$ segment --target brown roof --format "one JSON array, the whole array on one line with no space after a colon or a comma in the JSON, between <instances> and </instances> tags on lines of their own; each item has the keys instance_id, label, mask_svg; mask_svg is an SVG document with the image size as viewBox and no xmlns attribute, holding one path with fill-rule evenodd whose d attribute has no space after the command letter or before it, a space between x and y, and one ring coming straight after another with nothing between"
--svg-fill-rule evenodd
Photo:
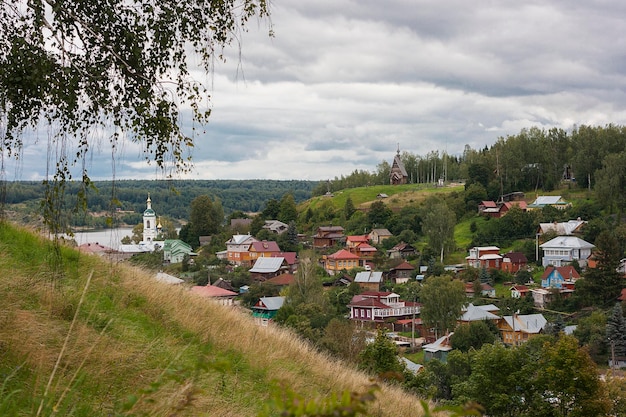
<instances>
[{"instance_id":1,"label":"brown roof","mask_svg":"<svg viewBox=\"0 0 626 417\"><path fill-rule=\"evenodd\" d=\"M265 281L267 283L280 286L284 286L289 285L293 283L295 279L293 274L284 273L284 274L279 275L269 279Z\"/></svg>"},{"instance_id":2,"label":"brown roof","mask_svg":"<svg viewBox=\"0 0 626 417\"><path fill-rule=\"evenodd\" d=\"M521 252L509 252L505 254L504 253L503 258L510 258L512 263L527 263L527 259L525 255Z\"/></svg>"},{"instance_id":3,"label":"brown roof","mask_svg":"<svg viewBox=\"0 0 626 417\"><path fill-rule=\"evenodd\" d=\"M416 268L413 266L409 263L405 261L391 269L394 270L413 270Z\"/></svg>"},{"instance_id":4,"label":"brown roof","mask_svg":"<svg viewBox=\"0 0 626 417\"><path fill-rule=\"evenodd\" d=\"M547 267L543 274L541 278L542 280L547 278L552 272L555 268L561 276L565 279L569 279L571 278L576 279L581 278L579 274L573 266L570 265L566 266L557 267L551 266Z\"/></svg>"},{"instance_id":5,"label":"brown roof","mask_svg":"<svg viewBox=\"0 0 626 417\"><path fill-rule=\"evenodd\" d=\"M280 252L280 249L276 241L267 241L266 240L262 241L252 242L250 250L253 250L257 252Z\"/></svg>"},{"instance_id":6,"label":"brown roof","mask_svg":"<svg viewBox=\"0 0 626 417\"><path fill-rule=\"evenodd\" d=\"M272 252L271 257L283 257L287 263L287 264L292 265L296 264L297 257L297 253L295 252L279 252L277 253L273 253Z\"/></svg>"}]
</instances>

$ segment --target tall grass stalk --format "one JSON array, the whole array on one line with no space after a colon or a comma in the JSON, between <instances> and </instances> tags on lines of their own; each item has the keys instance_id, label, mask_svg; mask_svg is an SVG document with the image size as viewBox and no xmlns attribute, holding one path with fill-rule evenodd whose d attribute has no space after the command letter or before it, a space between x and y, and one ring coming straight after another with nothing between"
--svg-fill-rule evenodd
<instances>
[{"instance_id":1,"label":"tall grass stalk","mask_svg":"<svg viewBox=\"0 0 626 417\"><path fill-rule=\"evenodd\" d=\"M69 329L67 333L61 350L58 355L56 362L49 377L47 384L36 414L36 417L40 416L44 406L46 399L55 376L68 345L69 340L75 324L76 324L80 309L83 303L94 272L92 270L89 274L81 295L81 297L77 306Z\"/></svg>"}]
</instances>

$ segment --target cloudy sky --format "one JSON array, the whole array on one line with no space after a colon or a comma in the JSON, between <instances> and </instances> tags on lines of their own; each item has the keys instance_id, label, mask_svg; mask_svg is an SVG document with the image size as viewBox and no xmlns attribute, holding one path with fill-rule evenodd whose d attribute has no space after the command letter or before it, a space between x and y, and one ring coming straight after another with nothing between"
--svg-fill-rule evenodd
<instances>
[{"instance_id":1,"label":"cloudy sky","mask_svg":"<svg viewBox=\"0 0 626 417\"><path fill-rule=\"evenodd\" d=\"M574 125L626 124L626 2L614 0L511 1L327 0L274 0L271 7L274 38L268 37L268 22L252 22L249 31L240 36L241 58L237 48L227 51L227 63L217 63L214 75L207 78L212 88L212 117L193 149L194 170L184 178L203 179L326 179L349 174L356 169L372 171L384 160L391 162L397 148L422 156L432 151L461 154L466 144L475 149L491 145L498 139L530 127L571 129ZM123 147L115 161L115 178L160 178L156 167L147 165L131 144ZM28 162L47 149L40 144L26 147L19 168L8 172L7 178L38 179L45 175L45 164ZM110 179L112 174L111 151L104 145L95 150L87 163L93 179Z\"/></svg>"}]
</instances>

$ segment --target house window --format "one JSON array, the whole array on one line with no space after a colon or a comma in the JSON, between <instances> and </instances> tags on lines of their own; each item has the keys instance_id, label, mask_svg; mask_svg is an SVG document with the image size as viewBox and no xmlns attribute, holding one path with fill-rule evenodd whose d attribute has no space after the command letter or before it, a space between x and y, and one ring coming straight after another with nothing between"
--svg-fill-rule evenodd
<instances>
[{"instance_id":1,"label":"house window","mask_svg":"<svg viewBox=\"0 0 626 417\"><path fill-rule=\"evenodd\" d=\"M370 310L366 310L366 317L369 318L370 318Z\"/></svg>"}]
</instances>

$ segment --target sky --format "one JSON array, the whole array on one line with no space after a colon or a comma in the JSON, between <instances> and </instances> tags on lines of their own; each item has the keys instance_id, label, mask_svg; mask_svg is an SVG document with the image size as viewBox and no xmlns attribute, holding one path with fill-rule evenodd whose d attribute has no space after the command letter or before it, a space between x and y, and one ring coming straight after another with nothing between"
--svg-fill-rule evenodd
<instances>
[{"instance_id":1,"label":"sky","mask_svg":"<svg viewBox=\"0 0 626 417\"><path fill-rule=\"evenodd\" d=\"M626 2L614 0L511 1L463 0L422 1L418 0L272 0L271 22L275 37L268 36L268 20L251 20L247 32L238 35L238 43L225 51L226 63L216 62L214 73L204 78L212 90L210 123L202 128L191 154L194 162L192 171L176 178L203 179L228 179L325 180L348 175L357 169L374 172L382 161L391 163L398 148L422 157L433 151L460 156L467 145L476 150L493 145L498 139L530 127L571 129L581 125L626 124ZM92 179L158 179L164 176L154 165L148 165L135 145L129 142L118 149L114 162L105 139L91 154L86 163ZM46 155L54 155L55 149L47 150L45 131L25 145L18 165L5 167L6 179L37 180L46 177ZM188 128L192 122L183 116L182 124Z\"/></svg>"}]
</instances>

